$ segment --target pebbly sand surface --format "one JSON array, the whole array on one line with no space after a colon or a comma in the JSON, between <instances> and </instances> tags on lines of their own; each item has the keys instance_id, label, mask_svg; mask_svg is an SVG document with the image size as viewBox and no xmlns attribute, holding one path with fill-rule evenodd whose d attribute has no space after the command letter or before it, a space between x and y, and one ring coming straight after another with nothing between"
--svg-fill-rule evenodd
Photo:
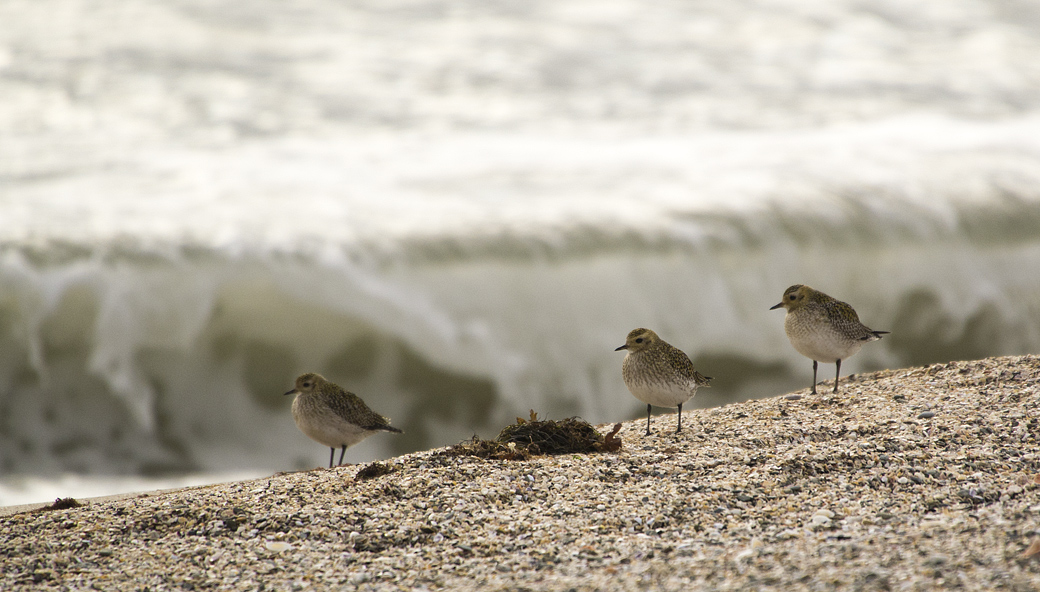
<instances>
[{"instance_id":1,"label":"pebbly sand surface","mask_svg":"<svg viewBox=\"0 0 1040 592\"><path fill-rule=\"evenodd\" d=\"M442 589L465 590L921 590L943 588L1040 591L1040 356L1019 356L865 374L843 382L840 395L798 393L686 413L683 434L673 434L675 414L654 416L655 435L644 436L645 419L625 423L621 452L556 456L514 461L438 456L434 450L391 459L392 473L358 480L359 466L280 475L264 479L90 502L79 508L14 514L0 518L0 590L391 590Z\"/></svg>"}]
</instances>

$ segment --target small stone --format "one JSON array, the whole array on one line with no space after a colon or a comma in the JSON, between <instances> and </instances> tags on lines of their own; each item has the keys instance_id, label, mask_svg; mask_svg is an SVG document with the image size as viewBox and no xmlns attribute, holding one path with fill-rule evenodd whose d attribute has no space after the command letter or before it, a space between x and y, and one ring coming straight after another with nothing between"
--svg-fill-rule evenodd
<instances>
[{"instance_id":1,"label":"small stone","mask_svg":"<svg viewBox=\"0 0 1040 592\"><path fill-rule=\"evenodd\" d=\"M935 413L932 411L925 411L920 413L917 417L919 419L929 419L934 417Z\"/></svg>"},{"instance_id":2,"label":"small stone","mask_svg":"<svg viewBox=\"0 0 1040 592\"><path fill-rule=\"evenodd\" d=\"M291 544L280 541L269 541L265 543L266 550L273 552L281 552L293 549Z\"/></svg>"},{"instance_id":3,"label":"small stone","mask_svg":"<svg viewBox=\"0 0 1040 592\"><path fill-rule=\"evenodd\" d=\"M941 554L933 554L924 560L924 565L931 567L938 567L944 565L949 562L949 557L945 555Z\"/></svg>"},{"instance_id":4,"label":"small stone","mask_svg":"<svg viewBox=\"0 0 1040 592\"><path fill-rule=\"evenodd\" d=\"M981 489L972 488L968 489L962 489L957 492L957 496L961 498L966 500L977 501L981 501L985 498L982 497L983 492Z\"/></svg>"},{"instance_id":5,"label":"small stone","mask_svg":"<svg viewBox=\"0 0 1040 592\"><path fill-rule=\"evenodd\" d=\"M803 396L799 394L789 394L784 397L785 400L792 401L796 401L800 400L804 397Z\"/></svg>"}]
</instances>

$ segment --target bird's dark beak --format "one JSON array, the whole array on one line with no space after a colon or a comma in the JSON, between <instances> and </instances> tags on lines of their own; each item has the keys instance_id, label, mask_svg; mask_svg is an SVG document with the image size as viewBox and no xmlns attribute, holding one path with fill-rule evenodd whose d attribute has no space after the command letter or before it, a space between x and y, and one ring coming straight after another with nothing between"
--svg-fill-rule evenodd
<instances>
[{"instance_id":1,"label":"bird's dark beak","mask_svg":"<svg viewBox=\"0 0 1040 592\"><path fill-rule=\"evenodd\" d=\"M283 396L292 395L297 393L297 391L295 389L285 393L284 394Z\"/></svg>"},{"instance_id":2,"label":"bird's dark beak","mask_svg":"<svg viewBox=\"0 0 1040 592\"><path fill-rule=\"evenodd\" d=\"M614 350L615 351L627 350L627 344L619 347Z\"/></svg>"},{"instance_id":3,"label":"bird's dark beak","mask_svg":"<svg viewBox=\"0 0 1040 592\"><path fill-rule=\"evenodd\" d=\"M770 310L773 310L779 308L783 306L783 302L782 302L770 307L769 311Z\"/></svg>"}]
</instances>

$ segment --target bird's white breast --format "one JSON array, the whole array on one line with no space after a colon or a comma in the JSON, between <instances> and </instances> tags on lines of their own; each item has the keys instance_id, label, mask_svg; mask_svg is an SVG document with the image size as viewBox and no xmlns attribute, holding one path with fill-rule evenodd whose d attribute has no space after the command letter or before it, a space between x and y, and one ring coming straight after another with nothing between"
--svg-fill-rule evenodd
<instances>
[{"instance_id":1,"label":"bird's white breast","mask_svg":"<svg viewBox=\"0 0 1040 592\"><path fill-rule=\"evenodd\" d=\"M838 331L825 322L815 322L789 314L785 318L785 330L793 347L801 354L818 362L833 363L840 359L844 360L858 352L864 342L860 340L851 339Z\"/></svg>"},{"instance_id":2,"label":"bird's white breast","mask_svg":"<svg viewBox=\"0 0 1040 592\"><path fill-rule=\"evenodd\" d=\"M292 411L295 423L302 432L315 441L330 447L337 448L345 445L349 447L363 440L374 432L370 430L366 430L345 420L330 410L319 405L307 405L299 394L293 402Z\"/></svg>"}]
</instances>

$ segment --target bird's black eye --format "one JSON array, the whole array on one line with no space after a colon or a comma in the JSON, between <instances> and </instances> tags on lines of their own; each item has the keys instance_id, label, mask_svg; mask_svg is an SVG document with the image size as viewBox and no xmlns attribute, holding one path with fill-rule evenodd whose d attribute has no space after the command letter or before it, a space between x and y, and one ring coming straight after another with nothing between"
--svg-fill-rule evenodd
<instances>
[{"instance_id":1,"label":"bird's black eye","mask_svg":"<svg viewBox=\"0 0 1040 592\"><path fill-rule=\"evenodd\" d=\"M789 300L793 300L792 301L796 299L796 295L795 294L791 294L789 297Z\"/></svg>"},{"instance_id":2,"label":"bird's black eye","mask_svg":"<svg viewBox=\"0 0 1040 592\"><path fill-rule=\"evenodd\" d=\"M639 343L643 343L644 339L642 338L638 338L634 340L636 341L634 342Z\"/></svg>"},{"instance_id":3,"label":"bird's black eye","mask_svg":"<svg viewBox=\"0 0 1040 592\"><path fill-rule=\"evenodd\" d=\"M305 388L309 388L311 385L311 383L309 382L304 382L303 385Z\"/></svg>"}]
</instances>

